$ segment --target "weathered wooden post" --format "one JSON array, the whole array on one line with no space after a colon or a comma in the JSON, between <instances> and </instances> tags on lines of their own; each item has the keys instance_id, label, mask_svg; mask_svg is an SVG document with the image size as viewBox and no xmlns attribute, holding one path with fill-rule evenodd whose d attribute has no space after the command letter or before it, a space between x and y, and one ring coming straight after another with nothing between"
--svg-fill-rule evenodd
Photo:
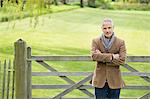
<instances>
[{"instance_id":1,"label":"weathered wooden post","mask_svg":"<svg viewBox=\"0 0 150 99\"><path fill-rule=\"evenodd\" d=\"M15 90L16 98L14 99L27 99L27 53L26 42L21 39L20 39L14 43L15 49L15 60L14 58L15 66Z\"/></svg>"},{"instance_id":2,"label":"weathered wooden post","mask_svg":"<svg viewBox=\"0 0 150 99\"><path fill-rule=\"evenodd\" d=\"M27 99L32 99L32 66L31 68L32 61L29 61L28 59L27 64ZM31 47L28 47L27 50L27 58L30 59L31 57Z\"/></svg>"}]
</instances>

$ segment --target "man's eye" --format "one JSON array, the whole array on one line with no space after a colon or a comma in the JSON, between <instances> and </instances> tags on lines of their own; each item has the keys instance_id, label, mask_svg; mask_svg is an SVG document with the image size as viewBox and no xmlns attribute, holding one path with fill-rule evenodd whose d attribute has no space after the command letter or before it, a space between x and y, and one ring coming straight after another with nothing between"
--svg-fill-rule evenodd
<instances>
[{"instance_id":1,"label":"man's eye","mask_svg":"<svg viewBox=\"0 0 150 99\"><path fill-rule=\"evenodd\" d=\"M105 29L107 28L102 28Z\"/></svg>"},{"instance_id":2,"label":"man's eye","mask_svg":"<svg viewBox=\"0 0 150 99\"><path fill-rule=\"evenodd\" d=\"M108 27L108 29L111 29L111 27Z\"/></svg>"}]
</instances>

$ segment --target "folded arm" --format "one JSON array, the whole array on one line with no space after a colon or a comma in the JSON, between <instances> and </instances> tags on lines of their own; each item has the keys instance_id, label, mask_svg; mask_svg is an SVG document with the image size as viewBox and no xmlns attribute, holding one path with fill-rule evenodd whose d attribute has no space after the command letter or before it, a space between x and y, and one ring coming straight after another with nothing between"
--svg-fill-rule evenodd
<instances>
[{"instance_id":1,"label":"folded arm","mask_svg":"<svg viewBox=\"0 0 150 99\"><path fill-rule=\"evenodd\" d=\"M101 53L100 50L99 50L97 45L95 41L93 39L92 44L92 49L91 50L92 58L94 61L105 62L111 62L112 58L112 54L110 53Z\"/></svg>"},{"instance_id":2,"label":"folded arm","mask_svg":"<svg viewBox=\"0 0 150 99\"><path fill-rule=\"evenodd\" d=\"M119 57L115 58L113 56L112 63L116 65L121 65L125 64L126 54L126 49L124 41L122 41L119 47L120 47L119 50L119 54L118 52Z\"/></svg>"},{"instance_id":3,"label":"folded arm","mask_svg":"<svg viewBox=\"0 0 150 99\"><path fill-rule=\"evenodd\" d=\"M93 40L92 43L92 47L91 51L92 55L92 59L95 61L104 62L106 62L106 64L111 65L121 65L125 63L126 54L126 50L124 41L121 42L119 48L120 46L119 51L119 53L118 54L108 53L101 53L99 49L98 51L98 46L96 42Z\"/></svg>"}]
</instances>

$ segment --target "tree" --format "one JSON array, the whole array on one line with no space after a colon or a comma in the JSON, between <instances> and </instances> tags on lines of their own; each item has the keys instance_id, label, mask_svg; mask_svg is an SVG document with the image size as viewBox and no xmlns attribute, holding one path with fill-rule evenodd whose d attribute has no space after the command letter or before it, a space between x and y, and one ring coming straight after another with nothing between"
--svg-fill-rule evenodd
<instances>
[{"instance_id":1,"label":"tree","mask_svg":"<svg viewBox=\"0 0 150 99\"><path fill-rule=\"evenodd\" d=\"M46 9L47 5L49 9L50 7L50 6L53 2L53 0L44 0L44 6Z\"/></svg>"},{"instance_id":2,"label":"tree","mask_svg":"<svg viewBox=\"0 0 150 99\"><path fill-rule=\"evenodd\" d=\"M144 3L149 4L150 1L148 0L140 0L140 3Z\"/></svg>"},{"instance_id":3,"label":"tree","mask_svg":"<svg viewBox=\"0 0 150 99\"><path fill-rule=\"evenodd\" d=\"M54 4L57 5L58 5L58 1L56 0L54 0Z\"/></svg>"},{"instance_id":4,"label":"tree","mask_svg":"<svg viewBox=\"0 0 150 99\"><path fill-rule=\"evenodd\" d=\"M26 0L23 0L22 5L22 10L23 10L26 3Z\"/></svg>"},{"instance_id":5,"label":"tree","mask_svg":"<svg viewBox=\"0 0 150 99\"><path fill-rule=\"evenodd\" d=\"M0 3L1 7L3 7L3 0L0 0L1 5Z\"/></svg>"},{"instance_id":6,"label":"tree","mask_svg":"<svg viewBox=\"0 0 150 99\"><path fill-rule=\"evenodd\" d=\"M62 0L60 1L64 4L67 4L67 1L66 0Z\"/></svg>"},{"instance_id":7,"label":"tree","mask_svg":"<svg viewBox=\"0 0 150 99\"><path fill-rule=\"evenodd\" d=\"M91 7L96 7L95 2L95 0L88 0L88 6Z\"/></svg>"},{"instance_id":8,"label":"tree","mask_svg":"<svg viewBox=\"0 0 150 99\"><path fill-rule=\"evenodd\" d=\"M83 4L83 0L80 0L80 7L83 8L84 7Z\"/></svg>"}]
</instances>

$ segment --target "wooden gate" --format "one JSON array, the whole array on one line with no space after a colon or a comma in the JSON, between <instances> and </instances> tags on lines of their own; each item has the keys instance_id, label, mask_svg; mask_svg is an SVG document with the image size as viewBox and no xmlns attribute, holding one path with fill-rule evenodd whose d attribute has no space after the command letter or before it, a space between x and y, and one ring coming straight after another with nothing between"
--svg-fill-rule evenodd
<instances>
[{"instance_id":1,"label":"wooden gate","mask_svg":"<svg viewBox=\"0 0 150 99\"><path fill-rule=\"evenodd\" d=\"M81 98L73 98L76 99L94 99L94 94L87 90L88 89L92 89L94 88L90 85L83 85L87 82L92 79L92 72L60 72L55 69L44 61L92 61L90 56L39 56L31 55L31 49L29 46L27 49L26 44L26 42L20 39L16 42L15 43L15 74L16 84L15 82L16 88L15 90L16 94L16 99L74 99L72 98L63 98L63 96L64 96L70 92L75 89L77 89L87 95L89 97ZM57 76L64 80L68 82L68 85L32 85L32 79L31 81L32 76ZM65 89L65 90L53 97L40 98L36 98L32 97L32 89ZM123 72L122 75L125 76L139 76L143 79L148 82L150 82L150 77L149 79L150 73L148 73L140 72L133 68L127 64L126 63L123 67L127 69L132 72ZM127 59L128 62L150 62L150 56L128 56ZM32 61L34 61L40 64L49 70L51 72L32 72L32 64L31 66ZM131 89L150 90L150 86L131 86L127 85L124 89ZM75 82L73 81L68 77L66 76L86 76L85 78L80 80L79 82ZM150 96L150 92L149 92L144 95L139 98L141 99L148 99ZM126 99L132 99L130 98L123 98Z\"/></svg>"}]
</instances>

